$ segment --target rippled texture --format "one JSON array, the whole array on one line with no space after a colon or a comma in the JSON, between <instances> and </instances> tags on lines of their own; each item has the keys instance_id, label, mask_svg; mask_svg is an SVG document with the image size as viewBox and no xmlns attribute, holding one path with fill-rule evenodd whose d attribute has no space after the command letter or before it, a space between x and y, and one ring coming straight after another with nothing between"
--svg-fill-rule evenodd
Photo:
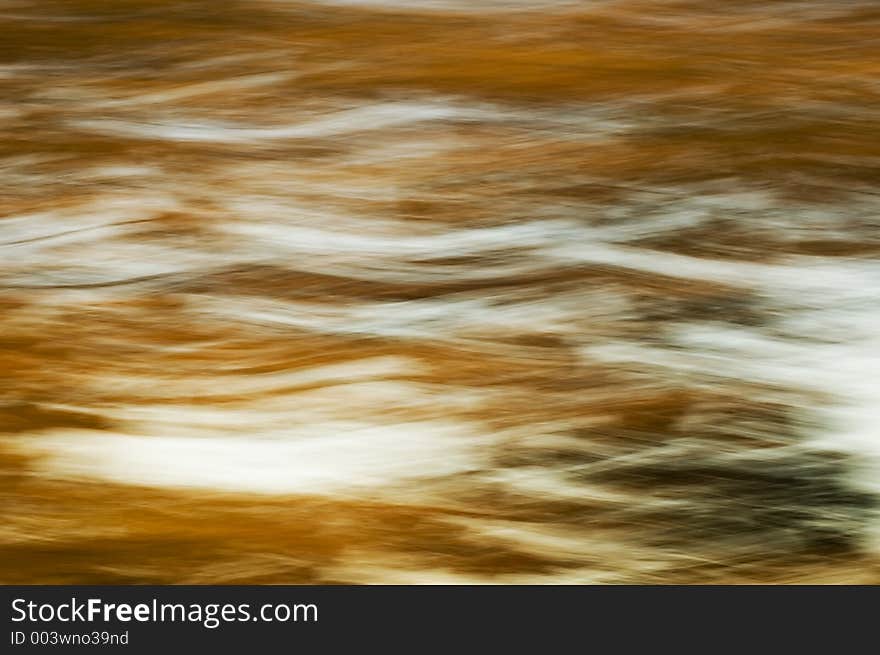
<instances>
[{"instance_id":1,"label":"rippled texture","mask_svg":"<svg viewBox=\"0 0 880 655\"><path fill-rule=\"evenodd\" d=\"M0 3L0 309L0 581L7 583L801 583L880 582L878 503L880 461L880 188L878 9L874 2L547 1L355 1L14 0Z\"/></svg>"}]
</instances>

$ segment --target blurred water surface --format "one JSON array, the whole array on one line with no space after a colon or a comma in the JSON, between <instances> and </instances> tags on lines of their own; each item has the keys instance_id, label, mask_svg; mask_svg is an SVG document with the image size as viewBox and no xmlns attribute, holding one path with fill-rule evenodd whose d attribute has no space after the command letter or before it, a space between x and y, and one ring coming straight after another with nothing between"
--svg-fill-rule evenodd
<instances>
[{"instance_id":1,"label":"blurred water surface","mask_svg":"<svg viewBox=\"0 0 880 655\"><path fill-rule=\"evenodd\" d=\"M509 1L9 0L0 3L0 575L5 583L879 582L877 510L880 407L880 140L878 136L880 8L873 2L812 0L720 3L703 0Z\"/></svg>"}]
</instances>

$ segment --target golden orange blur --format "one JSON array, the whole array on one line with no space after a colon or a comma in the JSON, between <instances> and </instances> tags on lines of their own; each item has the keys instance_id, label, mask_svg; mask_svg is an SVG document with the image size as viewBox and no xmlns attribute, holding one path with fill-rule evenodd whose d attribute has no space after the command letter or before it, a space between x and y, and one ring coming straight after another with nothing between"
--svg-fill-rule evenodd
<instances>
[{"instance_id":1,"label":"golden orange blur","mask_svg":"<svg viewBox=\"0 0 880 655\"><path fill-rule=\"evenodd\" d=\"M879 583L880 349L880 57L876 56L880 8L870 1L736 2L655 0L302 2L295 0L11 0L0 4L0 578L6 584L571 583Z\"/></svg>"}]
</instances>

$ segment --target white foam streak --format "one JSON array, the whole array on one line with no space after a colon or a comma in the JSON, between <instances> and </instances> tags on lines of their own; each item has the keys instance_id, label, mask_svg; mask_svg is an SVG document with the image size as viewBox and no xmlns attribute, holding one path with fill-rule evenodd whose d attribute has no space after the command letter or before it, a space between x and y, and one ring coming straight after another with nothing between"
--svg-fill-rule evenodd
<instances>
[{"instance_id":1,"label":"white foam streak","mask_svg":"<svg viewBox=\"0 0 880 655\"><path fill-rule=\"evenodd\" d=\"M465 425L436 420L391 424L351 424L342 422L294 426L284 432L241 434L237 436L206 438L165 435L140 435L67 431L29 439L28 453L44 455L42 466L52 474L64 477L86 477L127 484L277 494L351 494L411 481L460 473L480 466L478 441L471 437Z\"/></svg>"},{"instance_id":2,"label":"white foam streak","mask_svg":"<svg viewBox=\"0 0 880 655\"><path fill-rule=\"evenodd\" d=\"M255 127L217 123L194 122L184 123L138 123L120 120L79 120L72 123L74 127L88 131L139 138L235 144L252 144L259 141L282 139L306 139L321 138L410 125L428 121L474 118L475 112L439 103L389 102L338 111L297 124L274 127Z\"/></svg>"}]
</instances>

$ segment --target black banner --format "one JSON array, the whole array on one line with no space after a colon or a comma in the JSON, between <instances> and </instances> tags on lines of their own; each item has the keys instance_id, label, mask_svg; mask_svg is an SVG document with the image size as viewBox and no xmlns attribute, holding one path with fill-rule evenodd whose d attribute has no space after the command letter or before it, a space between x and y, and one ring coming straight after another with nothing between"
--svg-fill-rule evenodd
<instances>
[{"instance_id":1,"label":"black banner","mask_svg":"<svg viewBox=\"0 0 880 655\"><path fill-rule=\"evenodd\" d=\"M10 586L1 588L6 628L2 652L112 649L133 653L168 649L172 652L258 648L272 652L291 652L302 649L391 648L416 652L441 646L466 651L480 642L498 648L616 652L622 648L694 645L712 648L722 644L756 648L772 636L791 646L801 640L838 649L854 643L859 632L871 626L880 593L877 587L519 587L411 586L407 587L281 586Z\"/></svg>"}]
</instances>

